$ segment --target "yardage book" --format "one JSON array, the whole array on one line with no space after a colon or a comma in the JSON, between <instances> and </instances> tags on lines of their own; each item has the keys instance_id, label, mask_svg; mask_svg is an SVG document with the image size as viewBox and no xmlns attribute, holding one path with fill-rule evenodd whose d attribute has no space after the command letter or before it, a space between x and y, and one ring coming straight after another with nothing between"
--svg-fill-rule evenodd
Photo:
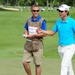
<instances>
[{"instance_id":1,"label":"yardage book","mask_svg":"<svg viewBox=\"0 0 75 75\"><path fill-rule=\"evenodd\" d=\"M39 28L30 26L28 27L29 29L29 34L37 34L37 31L35 31Z\"/></svg>"}]
</instances>

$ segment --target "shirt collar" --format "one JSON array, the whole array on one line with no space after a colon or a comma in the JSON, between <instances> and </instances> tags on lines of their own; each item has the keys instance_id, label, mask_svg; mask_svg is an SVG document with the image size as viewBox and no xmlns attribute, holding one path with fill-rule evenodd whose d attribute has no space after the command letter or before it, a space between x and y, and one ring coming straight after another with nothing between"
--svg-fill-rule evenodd
<instances>
[{"instance_id":1,"label":"shirt collar","mask_svg":"<svg viewBox=\"0 0 75 75\"><path fill-rule=\"evenodd\" d=\"M61 18L60 21L62 23L68 23L69 21L70 16L68 16L65 21L61 21L63 20Z\"/></svg>"},{"instance_id":2,"label":"shirt collar","mask_svg":"<svg viewBox=\"0 0 75 75\"><path fill-rule=\"evenodd\" d=\"M41 17L39 14L37 18L36 19L35 21L32 15L31 19L34 23L35 22L39 21Z\"/></svg>"}]
</instances>

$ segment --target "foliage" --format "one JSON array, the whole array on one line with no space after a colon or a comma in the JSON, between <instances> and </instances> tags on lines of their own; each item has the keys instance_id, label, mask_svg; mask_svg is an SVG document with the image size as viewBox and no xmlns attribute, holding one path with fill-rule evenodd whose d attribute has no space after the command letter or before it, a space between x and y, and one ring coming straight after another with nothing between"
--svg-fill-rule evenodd
<instances>
[{"instance_id":1,"label":"foliage","mask_svg":"<svg viewBox=\"0 0 75 75\"><path fill-rule=\"evenodd\" d=\"M20 6L29 5L27 6L32 5L38 3L38 4L43 6L47 6L47 1L48 1L48 5L52 6L50 5L56 6L63 3L68 4L70 6L75 6L75 0L4 0L0 0L0 4L5 5L11 5L15 6L20 5Z\"/></svg>"}]
</instances>

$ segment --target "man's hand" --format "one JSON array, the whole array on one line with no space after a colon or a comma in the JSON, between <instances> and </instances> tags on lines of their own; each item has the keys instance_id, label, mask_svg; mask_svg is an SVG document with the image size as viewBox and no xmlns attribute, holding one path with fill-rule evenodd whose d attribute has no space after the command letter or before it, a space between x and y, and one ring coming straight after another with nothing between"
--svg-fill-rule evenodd
<instances>
[{"instance_id":1,"label":"man's hand","mask_svg":"<svg viewBox=\"0 0 75 75\"><path fill-rule=\"evenodd\" d=\"M24 33L23 36L25 38L27 38L27 34L25 35Z\"/></svg>"},{"instance_id":2,"label":"man's hand","mask_svg":"<svg viewBox=\"0 0 75 75\"><path fill-rule=\"evenodd\" d=\"M26 36L28 37L26 38L34 38L35 36L35 34L31 34Z\"/></svg>"},{"instance_id":3,"label":"man's hand","mask_svg":"<svg viewBox=\"0 0 75 75\"><path fill-rule=\"evenodd\" d=\"M38 34L42 33L43 30L40 28L39 28L36 30Z\"/></svg>"},{"instance_id":4,"label":"man's hand","mask_svg":"<svg viewBox=\"0 0 75 75\"><path fill-rule=\"evenodd\" d=\"M35 34L26 35L28 34L25 35L24 33L23 36L25 38L34 38L35 36Z\"/></svg>"}]
</instances>

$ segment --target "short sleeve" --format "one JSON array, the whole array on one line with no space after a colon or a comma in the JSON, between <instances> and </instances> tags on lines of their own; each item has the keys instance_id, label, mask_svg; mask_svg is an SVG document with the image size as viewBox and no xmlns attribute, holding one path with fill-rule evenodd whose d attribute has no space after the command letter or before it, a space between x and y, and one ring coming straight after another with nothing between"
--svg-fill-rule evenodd
<instances>
[{"instance_id":1,"label":"short sleeve","mask_svg":"<svg viewBox=\"0 0 75 75\"><path fill-rule=\"evenodd\" d=\"M46 20L43 20L42 23L41 29L44 30L48 29L47 28L46 24Z\"/></svg>"},{"instance_id":2,"label":"short sleeve","mask_svg":"<svg viewBox=\"0 0 75 75\"><path fill-rule=\"evenodd\" d=\"M55 33L56 32L58 31L57 22L52 29Z\"/></svg>"},{"instance_id":3,"label":"short sleeve","mask_svg":"<svg viewBox=\"0 0 75 75\"><path fill-rule=\"evenodd\" d=\"M28 29L28 23L27 21L24 27L27 31Z\"/></svg>"},{"instance_id":4,"label":"short sleeve","mask_svg":"<svg viewBox=\"0 0 75 75\"><path fill-rule=\"evenodd\" d=\"M75 20L73 20L72 25L73 23L73 27L72 27L74 34L75 32Z\"/></svg>"}]
</instances>

